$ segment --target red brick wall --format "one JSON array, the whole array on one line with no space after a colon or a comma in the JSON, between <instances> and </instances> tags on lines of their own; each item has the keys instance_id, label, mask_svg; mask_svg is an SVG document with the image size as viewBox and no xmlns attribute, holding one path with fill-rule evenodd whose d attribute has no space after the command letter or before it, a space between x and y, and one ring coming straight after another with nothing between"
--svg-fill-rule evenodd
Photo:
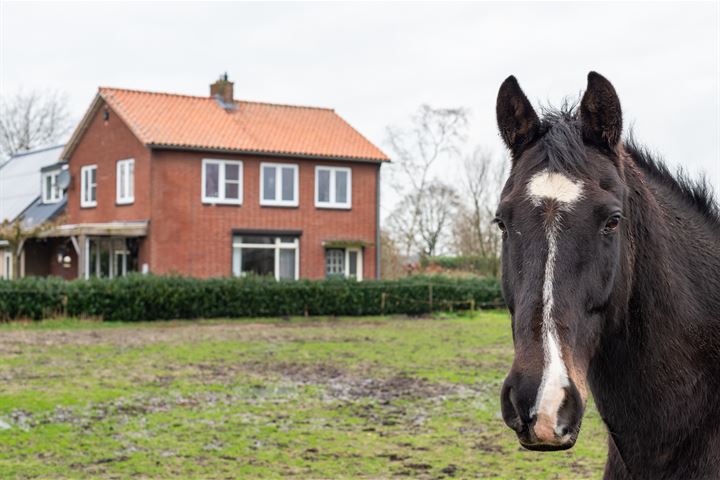
<instances>
[{"instance_id":1,"label":"red brick wall","mask_svg":"<svg viewBox=\"0 0 720 480\"><path fill-rule=\"evenodd\" d=\"M77 255L73 246L67 238L57 238L52 240L52 247L50 250L52 253L50 260L50 270L49 275L54 276L61 277L67 280L77 278ZM61 264L57 262L57 253L62 250L71 258L70 268L66 268Z\"/></svg>"},{"instance_id":2,"label":"red brick wall","mask_svg":"<svg viewBox=\"0 0 720 480\"><path fill-rule=\"evenodd\" d=\"M119 221L146 220L150 218L150 181L150 150L142 145L122 120L110 109L107 122L103 118L105 108L104 103L97 111L69 160L69 168L72 180L68 189L67 224ZM127 205L116 205L116 161L134 158L134 203ZM81 168L88 165L97 165L97 188L96 193L97 207L80 207Z\"/></svg>"},{"instance_id":3,"label":"red brick wall","mask_svg":"<svg viewBox=\"0 0 720 480\"><path fill-rule=\"evenodd\" d=\"M151 270L156 273L181 273L199 277L226 276L232 274L232 229L302 230L300 241L300 278L324 278L324 249L321 242L328 240L362 240L371 245L364 249L363 278L375 278L376 181L378 168L376 164L287 159L252 156L166 151L157 151L153 153L152 184L152 218L149 237L152 254ZM206 205L201 202L201 171L203 158L243 160L243 205ZM259 205L260 162L293 163L299 166L299 207L269 207ZM352 210L317 209L314 204L315 165L343 166L352 168Z\"/></svg>"}]
</instances>

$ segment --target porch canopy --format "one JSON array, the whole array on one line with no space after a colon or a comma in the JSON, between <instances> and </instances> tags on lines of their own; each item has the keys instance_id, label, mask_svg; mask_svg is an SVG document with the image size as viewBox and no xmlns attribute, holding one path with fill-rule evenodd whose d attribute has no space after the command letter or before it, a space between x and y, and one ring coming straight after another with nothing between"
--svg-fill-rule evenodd
<instances>
[{"instance_id":1,"label":"porch canopy","mask_svg":"<svg viewBox=\"0 0 720 480\"><path fill-rule=\"evenodd\" d=\"M138 221L72 224L67 224L55 226L38 234L37 237L42 238L65 237L69 238L77 255L78 261L78 278L85 278L89 267L87 247L90 241L95 237L135 238L147 236L149 220Z\"/></svg>"},{"instance_id":2,"label":"porch canopy","mask_svg":"<svg viewBox=\"0 0 720 480\"><path fill-rule=\"evenodd\" d=\"M38 237L68 237L91 236L111 236L134 237L142 237L147 235L149 221L143 221L118 222L96 223L72 224L61 225L53 227L39 234Z\"/></svg>"}]
</instances>

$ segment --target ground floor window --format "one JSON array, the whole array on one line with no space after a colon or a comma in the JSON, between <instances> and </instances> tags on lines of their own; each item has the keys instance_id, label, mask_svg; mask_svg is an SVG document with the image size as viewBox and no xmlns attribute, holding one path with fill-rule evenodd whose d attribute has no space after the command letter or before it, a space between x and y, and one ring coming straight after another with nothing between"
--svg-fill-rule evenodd
<instances>
[{"instance_id":1,"label":"ground floor window","mask_svg":"<svg viewBox=\"0 0 720 480\"><path fill-rule=\"evenodd\" d=\"M325 265L326 277L336 277L340 276L362 280L362 250L359 248L327 248L325 251Z\"/></svg>"},{"instance_id":2,"label":"ground floor window","mask_svg":"<svg viewBox=\"0 0 720 480\"><path fill-rule=\"evenodd\" d=\"M233 239L233 275L240 276L250 274L274 276L277 280L298 279L299 275L299 238L292 236L237 235Z\"/></svg>"},{"instance_id":3,"label":"ground floor window","mask_svg":"<svg viewBox=\"0 0 720 480\"><path fill-rule=\"evenodd\" d=\"M112 278L122 276L137 270L137 249L134 239L105 237L90 237L86 239L85 258L85 278L96 277Z\"/></svg>"}]
</instances>

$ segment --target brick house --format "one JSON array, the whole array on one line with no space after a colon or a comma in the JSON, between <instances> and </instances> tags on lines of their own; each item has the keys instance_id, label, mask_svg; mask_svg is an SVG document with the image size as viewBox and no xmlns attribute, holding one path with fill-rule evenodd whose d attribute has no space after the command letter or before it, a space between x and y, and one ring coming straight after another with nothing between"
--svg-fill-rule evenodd
<instances>
[{"instance_id":1,"label":"brick house","mask_svg":"<svg viewBox=\"0 0 720 480\"><path fill-rule=\"evenodd\" d=\"M238 101L233 98L233 84L225 76L210 86L210 96L200 97L109 88L101 88L61 155L70 174L64 224L42 235L48 239L63 239L64 251L56 256L74 264L72 270L78 277L117 276L133 271L208 277L254 274L273 275L278 279L321 278L334 274L369 279L379 275L379 186L381 165L389 158L330 109Z\"/></svg>"}]
</instances>

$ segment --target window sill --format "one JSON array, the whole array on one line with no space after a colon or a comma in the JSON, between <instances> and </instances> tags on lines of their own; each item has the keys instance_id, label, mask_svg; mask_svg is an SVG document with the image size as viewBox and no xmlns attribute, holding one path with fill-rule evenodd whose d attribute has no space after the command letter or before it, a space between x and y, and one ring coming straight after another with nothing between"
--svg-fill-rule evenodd
<instances>
[{"instance_id":1,"label":"window sill","mask_svg":"<svg viewBox=\"0 0 720 480\"><path fill-rule=\"evenodd\" d=\"M316 203L315 206L317 209L330 210L348 210L348 211L352 209L352 205L332 204L322 204Z\"/></svg>"},{"instance_id":2,"label":"window sill","mask_svg":"<svg viewBox=\"0 0 720 480\"><path fill-rule=\"evenodd\" d=\"M117 206L130 205L134 203L134 197L133 199L123 200L116 200L116 204Z\"/></svg>"},{"instance_id":3,"label":"window sill","mask_svg":"<svg viewBox=\"0 0 720 480\"><path fill-rule=\"evenodd\" d=\"M97 203L95 202L96 203L91 203L81 204L80 207L83 208L95 208L97 207Z\"/></svg>"},{"instance_id":4,"label":"window sill","mask_svg":"<svg viewBox=\"0 0 720 480\"><path fill-rule=\"evenodd\" d=\"M212 199L203 199L202 204L211 206L216 205L225 205L242 206L242 200L234 200Z\"/></svg>"},{"instance_id":5,"label":"window sill","mask_svg":"<svg viewBox=\"0 0 720 480\"><path fill-rule=\"evenodd\" d=\"M276 207L285 208L298 208L299 206L298 202L292 203L273 203L261 202L260 205L262 207L271 207L278 208Z\"/></svg>"}]
</instances>

